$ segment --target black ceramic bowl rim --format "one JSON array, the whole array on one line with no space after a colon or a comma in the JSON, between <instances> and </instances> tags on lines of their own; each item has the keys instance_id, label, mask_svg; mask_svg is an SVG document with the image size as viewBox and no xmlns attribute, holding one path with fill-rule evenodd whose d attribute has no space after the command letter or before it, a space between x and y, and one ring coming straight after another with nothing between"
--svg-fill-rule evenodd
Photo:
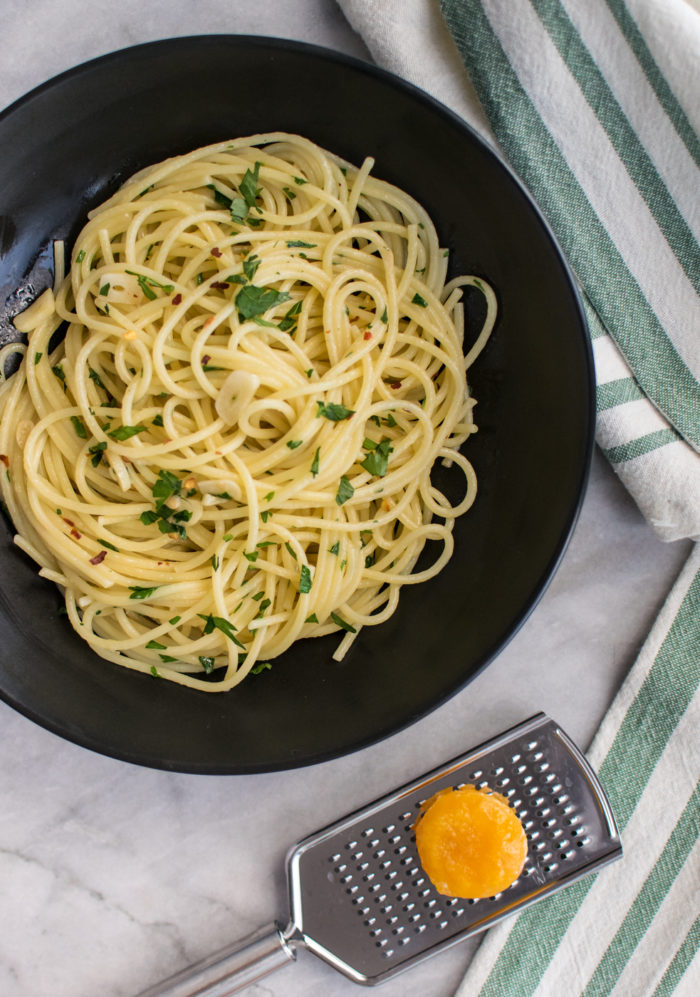
<instances>
[{"instance_id":1,"label":"black ceramic bowl rim","mask_svg":"<svg viewBox=\"0 0 700 997\"><path fill-rule=\"evenodd\" d=\"M82 82L86 84L107 75L169 59L219 56L224 50L267 68L285 60L305 65L310 73L318 70L352 79L354 85L398 106L410 108L412 114L461 139L470 149L472 158L487 161L490 176L503 197L512 201L531 227L530 236L552 264L552 293L570 320L571 369L556 400L565 421L569 418L577 431L572 454L564 458L566 494L542 549L534 547L539 557L525 593L509 596L513 605L499 628L495 624L463 666L456 659L462 646L458 636L451 643L451 674L432 679L442 663L435 661L435 645L426 640L424 631L410 631L403 645L391 642L412 624L412 612L424 604L434 610L429 591L417 603L412 593L402 596L396 622L369 629L374 632L351 653L352 668L343 664L336 671L348 684L340 693L321 670L319 654L326 660L332 651L305 647L294 661L294 672L312 678L306 691L294 704L298 717L286 718L292 707L280 701L279 715L266 715L265 700L249 679L232 692L221 696L194 693L206 699L208 705L195 707L198 741L182 745L183 730L172 728L174 715L187 728L188 705L181 697L193 697L193 692L161 682L158 690L151 680L99 661L100 671L92 672L92 662L83 654L81 642L71 634L79 649L61 635L59 645L52 639L58 632L55 589L36 577L36 572L12 546L9 529L0 550L4 565L0 587L0 638L5 646L0 658L0 698L39 725L75 743L117 759L161 769L208 774L241 774L284 769L325 761L372 744L412 724L452 697L493 660L519 629L538 602L561 561L577 519L585 492L592 454L595 415L593 361L583 308L570 270L543 215L521 183L488 146L464 121L418 88L380 68L346 55L304 43L256 36L203 35L152 42L104 55L64 72L31 91L0 113L0 139L25 118L31 121L45 98L57 100L60 92ZM16 286L33 279L38 286L48 281L48 266L41 274L41 253L61 232L48 230L29 256L13 255L13 216L5 216L0 186L0 342L19 301L7 283L8 269L2 270L3 255L10 261L9 278ZM363 723L367 709L372 706L372 692L387 699L387 691L397 690L397 673L385 678L365 665L366 658L381 672L382 654L393 669L392 645L398 653L422 655L417 661L421 668L427 657L435 668L425 689L397 704L390 703ZM251 724L244 737L261 728L274 740L276 724L282 723L279 745L258 757L249 751L226 754L227 704L232 696L240 697L244 704L240 714L231 719L232 737L240 725ZM73 237L87 207L99 202L137 167L128 164L90 191L83 185L70 226ZM488 430L488 398L498 396L491 382L501 375L496 357L490 371L487 359L484 372L474 371L474 384L481 384L477 423L481 425L483 405ZM313 740L313 730L301 747L294 740L328 696L328 716L320 736ZM287 666L277 670L277 699L297 694ZM146 716L156 729L152 738L143 733L143 717L137 717L129 733L130 711L148 697ZM318 135L329 126L315 123L307 136L344 156L338 142L322 142ZM38 684L27 676L24 665L33 652L42 674ZM469 576L455 575L461 556L455 553L449 575L450 583L471 584ZM105 716L106 729L87 715L96 705L114 712ZM203 738L208 730L217 730L217 749L208 754ZM389 175L381 152L373 174L398 183ZM488 493L491 455L486 457L479 478ZM48 640L30 622L39 613L46 622ZM180 142L159 159L206 143L198 140L186 147ZM228 134L247 134L278 129L264 127L228 130ZM486 355L497 353L500 348L517 349L513 341L487 347ZM306 703L314 688L320 685L323 693L314 707ZM489 529L493 527L483 499L478 514ZM12 275L12 260L23 269L19 279ZM577 396L568 412L567 391ZM135 682L140 684L138 693L124 691ZM544 400L535 415L542 423ZM546 453L536 457L546 469ZM509 289L496 286L505 300ZM419 189L409 191L425 203ZM463 519L468 534L471 513ZM84 710L74 699L86 698ZM373 154L373 143L368 139L368 154ZM466 255L458 245L454 256ZM47 656L38 659L35 654L43 650ZM70 680L65 690L62 684L67 675ZM498 426L492 431L498 444ZM30 133L26 142L38 141ZM401 604L412 600L406 611ZM443 591L441 599L453 597ZM322 639L302 644L320 644Z\"/></svg>"}]
</instances>

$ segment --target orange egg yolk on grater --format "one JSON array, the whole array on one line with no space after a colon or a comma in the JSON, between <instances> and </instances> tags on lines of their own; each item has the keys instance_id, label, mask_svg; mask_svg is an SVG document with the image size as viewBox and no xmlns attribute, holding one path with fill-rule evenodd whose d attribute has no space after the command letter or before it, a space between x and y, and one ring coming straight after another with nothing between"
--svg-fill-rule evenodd
<instances>
[{"instance_id":1,"label":"orange egg yolk on grater","mask_svg":"<svg viewBox=\"0 0 700 997\"><path fill-rule=\"evenodd\" d=\"M415 825L416 844L422 867L439 893L455 897L476 899L493 896L510 886L518 877L523 867L528 849L527 837L515 812L503 796L488 789L470 785L439 793L428 802Z\"/></svg>"}]
</instances>

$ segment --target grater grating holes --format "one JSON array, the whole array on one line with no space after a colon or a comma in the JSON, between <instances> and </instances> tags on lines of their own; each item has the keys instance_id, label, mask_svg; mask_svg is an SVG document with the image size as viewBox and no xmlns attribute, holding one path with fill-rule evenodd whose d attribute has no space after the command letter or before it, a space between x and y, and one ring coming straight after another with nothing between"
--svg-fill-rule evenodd
<instances>
[{"instance_id":1,"label":"grater grating holes","mask_svg":"<svg viewBox=\"0 0 700 997\"><path fill-rule=\"evenodd\" d=\"M424 786L421 798L404 798L403 808L377 818L379 822L355 832L357 840L339 844L330 859L334 878L346 888L366 930L382 953L382 960L391 958L412 943L421 948L436 943L442 933L459 931L460 919L472 924L474 905L481 904L487 917L489 905L501 905L507 901L508 891L524 885L532 876L553 877L563 863L567 865L590 839L558 776L534 740L509 754L505 765L498 761L454 774L452 788L458 788L468 784L491 787L506 797L521 821L528 839L528 856L520 876L512 886L495 897L480 900L448 898L438 894L421 869L417 857L413 827L420 812L433 793ZM449 777L444 783L434 783L438 791L450 787Z\"/></svg>"}]
</instances>

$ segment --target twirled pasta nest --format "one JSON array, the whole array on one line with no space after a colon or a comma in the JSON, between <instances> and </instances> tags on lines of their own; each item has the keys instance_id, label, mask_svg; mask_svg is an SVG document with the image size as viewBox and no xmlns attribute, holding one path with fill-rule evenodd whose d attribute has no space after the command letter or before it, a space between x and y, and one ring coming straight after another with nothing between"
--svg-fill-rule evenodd
<instances>
[{"instance_id":1,"label":"twirled pasta nest","mask_svg":"<svg viewBox=\"0 0 700 997\"><path fill-rule=\"evenodd\" d=\"M401 587L435 577L453 553L452 523L475 499L475 475L459 447L475 429L465 373L487 338L495 317L495 297L488 285L473 276L446 282L447 258L428 215L410 196L370 175L370 158L359 170L297 135L269 134L219 144L168 160L136 175L92 215L74 245L69 273L63 280L59 246L56 284L15 320L29 340L21 367L0 388L0 456L7 468L2 492L17 533L16 541L63 590L71 624L99 655L113 662L207 691L229 690L249 672L260 671L299 638L342 632L335 658L342 658L361 627L382 623L396 610ZM465 359L460 287L476 285L487 298L487 322ZM465 498L453 506L430 480L438 460L454 463L466 476ZM430 569L412 571L427 540L439 540L443 547ZM64 321L67 335L52 352L51 337Z\"/></svg>"}]
</instances>

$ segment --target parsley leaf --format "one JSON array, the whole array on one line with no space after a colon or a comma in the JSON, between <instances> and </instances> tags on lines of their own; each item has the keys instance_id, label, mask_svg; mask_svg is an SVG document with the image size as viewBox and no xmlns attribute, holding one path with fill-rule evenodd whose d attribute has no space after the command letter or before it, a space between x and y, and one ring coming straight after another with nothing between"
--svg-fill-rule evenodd
<instances>
[{"instance_id":1,"label":"parsley leaf","mask_svg":"<svg viewBox=\"0 0 700 997\"><path fill-rule=\"evenodd\" d=\"M215 664L215 658L210 656L199 656L199 661L205 673L210 674L214 670Z\"/></svg>"},{"instance_id":2,"label":"parsley leaf","mask_svg":"<svg viewBox=\"0 0 700 997\"><path fill-rule=\"evenodd\" d=\"M347 478L343 475L341 478L336 495L336 502L338 505L342 505L352 497L354 493L354 488Z\"/></svg>"},{"instance_id":3,"label":"parsley leaf","mask_svg":"<svg viewBox=\"0 0 700 997\"><path fill-rule=\"evenodd\" d=\"M428 305L427 301L423 297L417 293L415 293L412 299L412 303L419 305L422 307L427 307Z\"/></svg>"},{"instance_id":4,"label":"parsley leaf","mask_svg":"<svg viewBox=\"0 0 700 997\"><path fill-rule=\"evenodd\" d=\"M301 312L302 306L302 300L300 299L294 303L285 314L278 326L281 331L290 332L293 336L293 331L296 326L296 317Z\"/></svg>"},{"instance_id":5,"label":"parsley leaf","mask_svg":"<svg viewBox=\"0 0 700 997\"><path fill-rule=\"evenodd\" d=\"M261 162L256 162L253 170L248 169L244 175L242 180L239 186L240 192L248 208L250 209L256 206L256 199L260 191L257 185L260 166Z\"/></svg>"},{"instance_id":6,"label":"parsley leaf","mask_svg":"<svg viewBox=\"0 0 700 997\"><path fill-rule=\"evenodd\" d=\"M384 437L378 444L370 440L366 440L364 445L367 450L366 444L371 443L373 444L365 460L361 462L361 466L371 474L381 477L386 476L389 456L393 451L393 447L391 447L389 438Z\"/></svg>"},{"instance_id":7,"label":"parsley leaf","mask_svg":"<svg viewBox=\"0 0 700 997\"><path fill-rule=\"evenodd\" d=\"M288 240L286 243L287 247L315 248L318 244L306 242L302 240Z\"/></svg>"},{"instance_id":8,"label":"parsley leaf","mask_svg":"<svg viewBox=\"0 0 700 997\"><path fill-rule=\"evenodd\" d=\"M240 319L249 319L262 314L271 308L290 299L290 294L286 292L280 292L274 289L261 287L250 284L241 288L236 298L236 305Z\"/></svg>"},{"instance_id":9,"label":"parsley leaf","mask_svg":"<svg viewBox=\"0 0 700 997\"><path fill-rule=\"evenodd\" d=\"M251 668L250 672L252 675L256 675L266 670L271 670L272 666L270 662L258 662Z\"/></svg>"},{"instance_id":10,"label":"parsley leaf","mask_svg":"<svg viewBox=\"0 0 700 997\"><path fill-rule=\"evenodd\" d=\"M88 451L92 456L91 463L93 467L97 467L100 463L107 446L107 442L103 441L90 447Z\"/></svg>"},{"instance_id":11,"label":"parsley leaf","mask_svg":"<svg viewBox=\"0 0 700 997\"><path fill-rule=\"evenodd\" d=\"M218 629L229 639L235 644L242 648L246 648L235 636L236 627L227 619L211 615L198 614L201 618L205 620L204 634L207 635L213 632L214 629Z\"/></svg>"},{"instance_id":12,"label":"parsley leaf","mask_svg":"<svg viewBox=\"0 0 700 997\"><path fill-rule=\"evenodd\" d=\"M137 282L144 295L150 300L154 300L157 296L152 288L161 288L166 294L170 294L174 289L174 285L170 284L165 284L143 274L140 274L132 270L126 269L126 273L137 277Z\"/></svg>"},{"instance_id":13,"label":"parsley leaf","mask_svg":"<svg viewBox=\"0 0 700 997\"><path fill-rule=\"evenodd\" d=\"M243 268L245 275L249 281L252 281L255 274L262 260L255 254L254 254L247 257L243 262Z\"/></svg>"},{"instance_id":14,"label":"parsley leaf","mask_svg":"<svg viewBox=\"0 0 700 997\"><path fill-rule=\"evenodd\" d=\"M332 611L330 615L334 623L338 626L350 633L355 633L358 631L354 627L337 614Z\"/></svg>"},{"instance_id":15,"label":"parsley leaf","mask_svg":"<svg viewBox=\"0 0 700 997\"><path fill-rule=\"evenodd\" d=\"M333 403L326 404L322 401L317 401L318 408L316 415L318 418L322 417L335 422L344 420L352 416L355 410L350 410L341 404Z\"/></svg>"},{"instance_id":16,"label":"parsley leaf","mask_svg":"<svg viewBox=\"0 0 700 997\"><path fill-rule=\"evenodd\" d=\"M87 439L87 434L85 426L81 418L74 415L70 417L77 436L83 439Z\"/></svg>"},{"instance_id":17,"label":"parsley leaf","mask_svg":"<svg viewBox=\"0 0 700 997\"><path fill-rule=\"evenodd\" d=\"M316 477L319 471L319 463L320 447L316 450L311 466L311 472L314 478Z\"/></svg>"},{"instance_id":18,"label":"parsley leaf","mask_svg":"<svg viewBox=\"0 0 700 997\"><path fill-rule=\"evenodd\" d=\"M118 441L124 441L142 432L146 431L147 427L140 425L134 426L124 425L108 433L110 437Z\"/></svg>"},{"instance_id":19,"label":"parsley leaf","mask_svg":"<svg viewBox=\"0 0 700 997\"><path fill-rule=\"evenodd\" d=\"M119 548L118 548L109 542L105 540L98 537L97 542L107 549L117 552L119 552Z\"/></svg>"},{"instance_id":20,"label":"parsley leaf","mask_svg":"<svg viewBox=\"0 0 700 997\"><path fill-rule=\"evenodd\" d=\"M304 594L308 593L311 589L312 585L312 580L310 570L307 565L302 565L300 570L299 593Z\"/></svg>"},{"instance_id":21,"label":"parsley leaf","mask_svg":"<svg viewBox=\"0 0 700 997\"><path fill-rule=\"evenodd\" d=\"M143 600L148 598L156 591L159 586L146 587L138 586L128 586L132 594L128 597L131 599L138 600Z\"/></svg>"}]
</instances>

